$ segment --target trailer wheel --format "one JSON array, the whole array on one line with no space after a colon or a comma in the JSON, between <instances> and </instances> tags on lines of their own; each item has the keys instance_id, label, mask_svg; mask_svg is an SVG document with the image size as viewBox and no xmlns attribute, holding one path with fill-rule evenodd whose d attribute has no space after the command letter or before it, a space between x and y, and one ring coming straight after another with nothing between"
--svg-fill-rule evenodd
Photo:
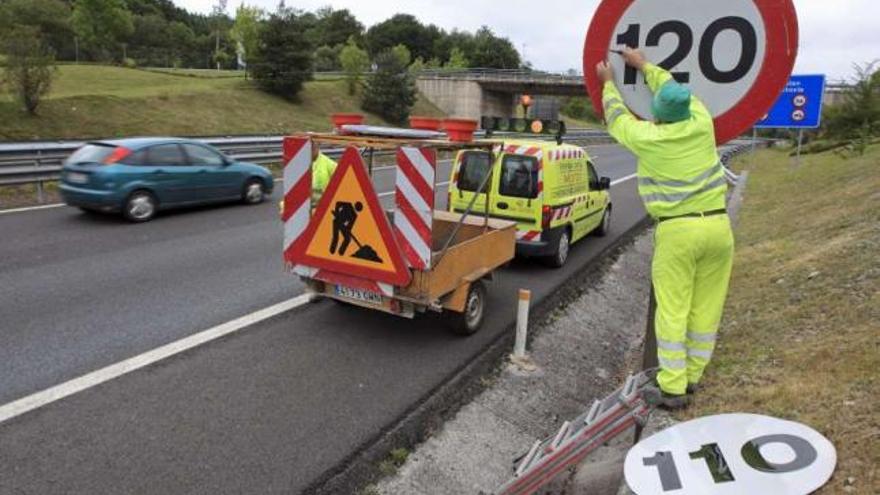
<instances>
[{"instance_id":1,"label":"trailer wheel","mask_svg":"<svg viewBox=\"0 0 880 495\"><path fill-rule=\"evenodd\" d=\"M487 300L487 293L484 284L480 281L476 281L470 284L466 300L464 311L460 313L454 312L449 313L450 322L455 333L461 335L467 336L475 334L480 328L484 320Z\"/></svg>"}]
</instances>

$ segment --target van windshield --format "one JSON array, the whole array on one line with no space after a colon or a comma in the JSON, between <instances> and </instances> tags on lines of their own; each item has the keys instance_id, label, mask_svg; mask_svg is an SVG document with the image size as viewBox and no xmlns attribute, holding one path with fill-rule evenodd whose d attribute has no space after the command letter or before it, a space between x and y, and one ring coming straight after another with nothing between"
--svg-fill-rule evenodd
<instances>
[{"instance_id":1,"label":"van windshield","mask_svg":"<svg viewBox=\"0 0 880 495\"><path fill-rule=\"evenodd\" d=\"M490 157L488 152L470 151L464 153L461 165L459 169L457 183L458 189L465 191L476 192L485 179L491 168ZM487 184L480 192L485 192L489 185Z\"/></svg>"},{"instance_id":2,"label":"van windshield","mask_svg":"<svg viewBox=\"0 0 880 495\"><path fill-rule=\"evenodd\" d=\"M513 155L506 155L502 162L499 192L502 196L533 199L538 196L538 163L536 157Z\"/></svg>"}]
</instances>

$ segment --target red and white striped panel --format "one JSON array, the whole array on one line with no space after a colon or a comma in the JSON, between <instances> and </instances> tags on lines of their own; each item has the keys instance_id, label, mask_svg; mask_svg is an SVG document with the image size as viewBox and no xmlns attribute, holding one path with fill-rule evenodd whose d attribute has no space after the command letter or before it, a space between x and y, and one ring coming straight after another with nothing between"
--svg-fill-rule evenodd
<instances>
[{"instance_id":1,"label":"red and white striped panel","mask_svg":"<svg viewBox=\"0 0 880 495\"><path fill-rule=\"evenodd\" d=\"M397 153L398 170L396 176L396 208L394 216L394 233L410 266L415 269L424 270L430 267L432 254L432 227L434 204L434 189L436 169L436 153L432 148L400 147Z\"/></svg>"},{"instance_id":2,"label":"red and white striped panel","mask_svg":"<svg viewBox=\"0 0 880 495\"><path fill-rule=\"evenodd\" d=\"M524 241L533 241L540 238L541 232L539 231L516 231L516 239Z\"/></svg>"},{"instance_id":3,"label":"red and white striped panel","mask_svg":"<svg viewBox=\"0 0 880 495\"><path fill-rule=\"evenodd\" d=\"M291 247L306 229L310 219L312 175L311 167L312 157L312 144L311 139L303 137L284 137L283 142L283 158L285 165L283 174L284 196L284 206L282 214L282 219L284 223L284 239L283 244L285 264L292 269L294 264L290 255Z\"/></svg>"},{"instance_id":4,"label":"red and white striped panel","mask_svg":"<svg viewBox=\"0 0 880 495\"><path fill-rule=\"evenodd\" d=\"M555 221L568 219L572 213L572 206L568 206L555 209L553 213L553 220Z\"/></svg>"}]
</instances>

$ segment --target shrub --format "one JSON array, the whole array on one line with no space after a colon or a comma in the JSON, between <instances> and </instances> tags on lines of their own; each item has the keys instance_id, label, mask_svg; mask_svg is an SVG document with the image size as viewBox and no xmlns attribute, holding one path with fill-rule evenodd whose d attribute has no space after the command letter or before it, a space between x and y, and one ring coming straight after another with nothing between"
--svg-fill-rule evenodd
<instances>
[{"instance_id":1,"label":"shrub","mask_svg":"<svg viewBox=\"0 0 880 495\"><path fill-rule=\"evenodd\" d=\"M42 99L49 91L56 70L54 55L43 39L38 29L30 26L19 26L10 30L3 38L3 50L6 55L6 65L4 69L4 79L10 93L21 102L27 112L34 115Z\"/></svg>"}]
</instances>

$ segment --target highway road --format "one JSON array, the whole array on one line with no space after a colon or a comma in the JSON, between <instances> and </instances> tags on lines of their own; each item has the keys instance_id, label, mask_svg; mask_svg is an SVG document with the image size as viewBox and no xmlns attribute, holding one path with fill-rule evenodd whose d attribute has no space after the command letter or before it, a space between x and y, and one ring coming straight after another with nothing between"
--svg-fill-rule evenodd
<instances>
[{"instance_id":1,"label":"highway road","mask_svg":"<svg viewBox=\"0 0 880 495\"><path fill-rule=\"evenodd\" d=\"M529 260L516 260L490 288L490 312L484 328L470 339L453 336L438 315L427 315L412 321L324 302L302 306L185 352L0 423L0 493L297 493L375 437L484 349L515 320L516 289L529 287L537 301L547 296L573 272L589 264L609 244L645 216L635 191L633 156L614 146L591 147L599 172L613 179L614 223L610 237L590 238L574 246L567 267L556 271ZM0 406L302 294L302 284L282 271L280 251L282 233L276 204L279 192L273 201L253 207L235 205L169 213L148 224L131 225L111 216L88 215L67 207L0 215ZM379 170L375 177L385 206L392 204L393 170ZM445 205L446 187L438 191L438 204ZM448 162L440 172L448 178Z\"/></svg>"}]
</instances>

